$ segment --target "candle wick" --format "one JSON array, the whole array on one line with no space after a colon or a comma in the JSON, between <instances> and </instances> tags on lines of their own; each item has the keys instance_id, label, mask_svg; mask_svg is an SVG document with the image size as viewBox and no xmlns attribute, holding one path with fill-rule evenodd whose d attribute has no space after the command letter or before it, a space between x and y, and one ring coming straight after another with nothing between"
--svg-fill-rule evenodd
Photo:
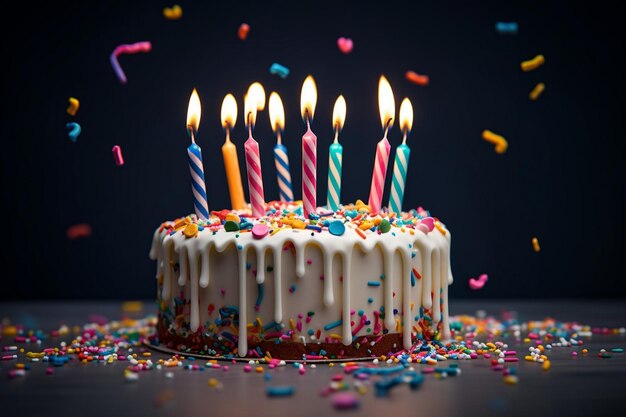
<instances>
[{"instance_id":1,"label":"candle wick","mask_svg":"<svg viewBox=\"0 0 626 417\"><path fill-rule=\"evenodd\" d=\"M305 110L305 115L307 127L307 130L310 130L310 120L308 112L308 108L306 109Z\"/></svg>"},{"instance_id":2,"label":"candle wick","mask_svg":"<svg viewBox=\"0 0 626 417\"><path fill-rule=\"evenodd\" d=\"M404 129L403 132L403 140L402 144L406 144L406 142L408 135L408 129Z\"/></svg>"},{"instance_id":3,"label":"candle wick","mask_svg":"<svg viewBox=\"0 0 626 417\"><path fill-rule=\"evenodd\" d=\"M277 134L277 144L279 144L279 146L282 142L282 137L280 128L277 127L276 136Z\"/></svg>"},{"instance_id":4,"label":"candle wick","mask_svg":"<svg viewBox=\"0 0 626 417\"><path fill-rule=\"evenodd\" d=\"M387 121L384 133L384 138L386 138L392 122L393 120L393 118L389 118Z\"/></svg>"},{"instance_id":5,"label":"candle wick","mask_svg":"<svg viewBox=\"0 0 626 417\"><path fill-rule=\"evenodd\" d=\"M249 136L252 137L252 112L249 112L248 115L248 124Z\"/></svg>"},{"instance_id":6,"label":"candle wick","mask_svg":"<svg viewBox=\"0 0 626 417\"><path fill-rule=\"evenodd\" d=\"M225 127L226 133L226 143L230 142L230 123L228 122L226 122L226 129Z\"/></svg>"},{"instance_id":7,"label":"candle wick","mask_svg":"<svg viewBox=\"0 0 626 417\"><path fill-rule=\"evenodd\" d=\"M196 133L194 128L192 125L188 125L187 127L189 135L193 144L195 144L195 133Z\"/></svg>"},{"instance_id":8,"label":"candle wick","mask_svg":"<svg viewBox=\"0 0 626 417\"><path fill-rule=\"evenodd\" d=\"M335 126L335 131L334 144L337 144L338 142L339 126L338 122Z\"/></svg>"}]
</instances>

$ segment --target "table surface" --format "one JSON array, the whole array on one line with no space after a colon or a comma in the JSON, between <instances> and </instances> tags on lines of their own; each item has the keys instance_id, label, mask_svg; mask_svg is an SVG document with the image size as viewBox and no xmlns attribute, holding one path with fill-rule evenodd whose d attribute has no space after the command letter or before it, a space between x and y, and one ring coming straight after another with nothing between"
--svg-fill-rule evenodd
<instances>
[{"instance_id":1,"label":"table surface","mask_svg":"<svg viewBox=\"0 0 626 417\"><path fill-rule=\"evenodd\" d=\"M334 409L329 397L320 397L320 391L329 385L332 376L341 372L340 368L321 364L301 375L290 365L272 370L265 369L272 377L268 383L261 374L242 372L243 364L232 365L229 371L210 369L200 372L178 368L141 372L138 382L125 382L123 372L129 362L81 365L76 359L61 368L54 368L54 375L46 375L47 364L33 362L25 377L9 379L5 377L16 361L0 361L0 408L5 416L51 416L174 415L195 416L304 415L328 415L352 414L384 416L421 415L433 416L462 415L499 416L525 415L625 415L624 386L626 382L626 358L624 353L612 353L610 360L597 357L599 350L626 346L624 333L583 338L585 345L575 348L553 348L550 354L552 368L544 373L538 364L524 361L522 357L530 346L509 341L509 349L516 349L521 360L517 365L518 385L506 385L500 372L491 371L489 360L455 361L463 372L459 376L438 379L430 373L420 388L414 391L403 385L393 389L389 397L377 398L369 380L367 392L361 396L359 410L343 411ZM626 326L626 302L619 300L476 301L452 300L451 314L474 314L479 308L497 317L501 311L516 311L520 321L539 320L549 317L565 322L576 321L582 324L612 328ZM35 328L51 330L62 324L83 325L92 313L119 320L123 314L120 302L61 302L35 303L0 303L0 317ZM268 398L264 392L268 385L295 385L296 391L292 397ZM148 301L137 317L156 313L154 303ZM221 390L211 389L206 382L215 377L223 386ZM151 360L166 359L167 355L153 352ZM12 338L5 336L0 340L2 346L11 344ZM165 372L173 371L173 378L165 378ZM580 355L582 348L590 350L587 355ZM578 357L571 357L572 350L579 352ZM346 376L346 381L353 381L353 376ZM18 362L25 362L22 354ZM424 365L414 365L417 370Z\"/></svg>"}]
</instances>

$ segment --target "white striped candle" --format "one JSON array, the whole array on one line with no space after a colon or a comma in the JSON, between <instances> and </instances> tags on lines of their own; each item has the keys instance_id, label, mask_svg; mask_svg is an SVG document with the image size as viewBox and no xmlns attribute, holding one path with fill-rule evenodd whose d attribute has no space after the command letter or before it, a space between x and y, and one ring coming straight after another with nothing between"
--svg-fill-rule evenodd
<instances>
[{"instance_id":1,"label":"white striped candle","mask_svg":"<svg viewBox=\"0 0 626 417\"><path fill-rule=\"evenodd\" d=\"M403 143L396 149L390 195L389 206L390 210L400 217L401 213L403 200L406 183L410 153L410 149L406 143L408 135L412 127L413 117L413 109L409 99L405 98L401 104L399 115L400 123L400 127L403 132Z\"/></svg>"}]
</instances>

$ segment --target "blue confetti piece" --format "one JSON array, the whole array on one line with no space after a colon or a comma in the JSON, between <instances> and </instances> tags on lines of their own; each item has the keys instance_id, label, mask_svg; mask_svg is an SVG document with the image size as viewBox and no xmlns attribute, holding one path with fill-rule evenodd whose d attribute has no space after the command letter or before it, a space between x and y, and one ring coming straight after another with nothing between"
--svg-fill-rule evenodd
<instances>
[{"instance_id":1,"label":"blue confetti piece","mask_svg":"<svg viewBox=\"0 0 626 417\"><path fill-rule=\"evenodd\" d=\"M81 133L82 130L80 125L75 122L71 122L66 124L66 128L69 129L68 135L69 137L72 142L76 142L78 137Z\"/></svg>"},{"instance_id":2,"label":"blue confetti piece","mask_svg":"<svg viewBox=\"0 0 626 417\"><path fill-rule=\"evenodd\" d=\"M278 63L274 63L270 66L269 72L273 75L277 75L281 77L283 79L287 78L290 72L290 70L286 67Z\"/></svg>"},{"instance_id":3,"label":"blue confetti piece","mask_svg":"<svg viewBox=\"0 0 626 417\"><path fill-rule=\"evenodd\" d=\"M507 34L512 35L517 34L518 30L518 23L514 22L497 22L495 26L496 31L500 34Z\"/></svg>"}]
</instances>

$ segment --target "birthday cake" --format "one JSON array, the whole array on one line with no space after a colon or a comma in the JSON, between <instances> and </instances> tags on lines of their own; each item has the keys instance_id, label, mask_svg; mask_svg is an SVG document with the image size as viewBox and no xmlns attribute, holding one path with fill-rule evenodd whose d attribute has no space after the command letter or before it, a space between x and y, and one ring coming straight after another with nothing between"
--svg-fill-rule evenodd
<instances>
[{"instance_id":1,"label":"birthday cake","mask_svg":"<svg viewBox=\"0 0 626 417\"><path fill-rule=\"evenodd\" d=\"M384 212L371 216L368 206L359 201L334 212L321 209L305 218L302 214L302 206L296 203L268 203L266 215L254 219L248 210L212 212L207 220L200 220L193 215L164 223L155 231L150 256L157 263L158 303L159 307L158 338L161 345L180 352L228 358L275 358L297 360L324 360L375 357L410 348L418 339L449 338L448 303L448 287L452 282L449 258L451 234L440 221L421 208L398 215Z\"/></svg>"}]
</instances>

